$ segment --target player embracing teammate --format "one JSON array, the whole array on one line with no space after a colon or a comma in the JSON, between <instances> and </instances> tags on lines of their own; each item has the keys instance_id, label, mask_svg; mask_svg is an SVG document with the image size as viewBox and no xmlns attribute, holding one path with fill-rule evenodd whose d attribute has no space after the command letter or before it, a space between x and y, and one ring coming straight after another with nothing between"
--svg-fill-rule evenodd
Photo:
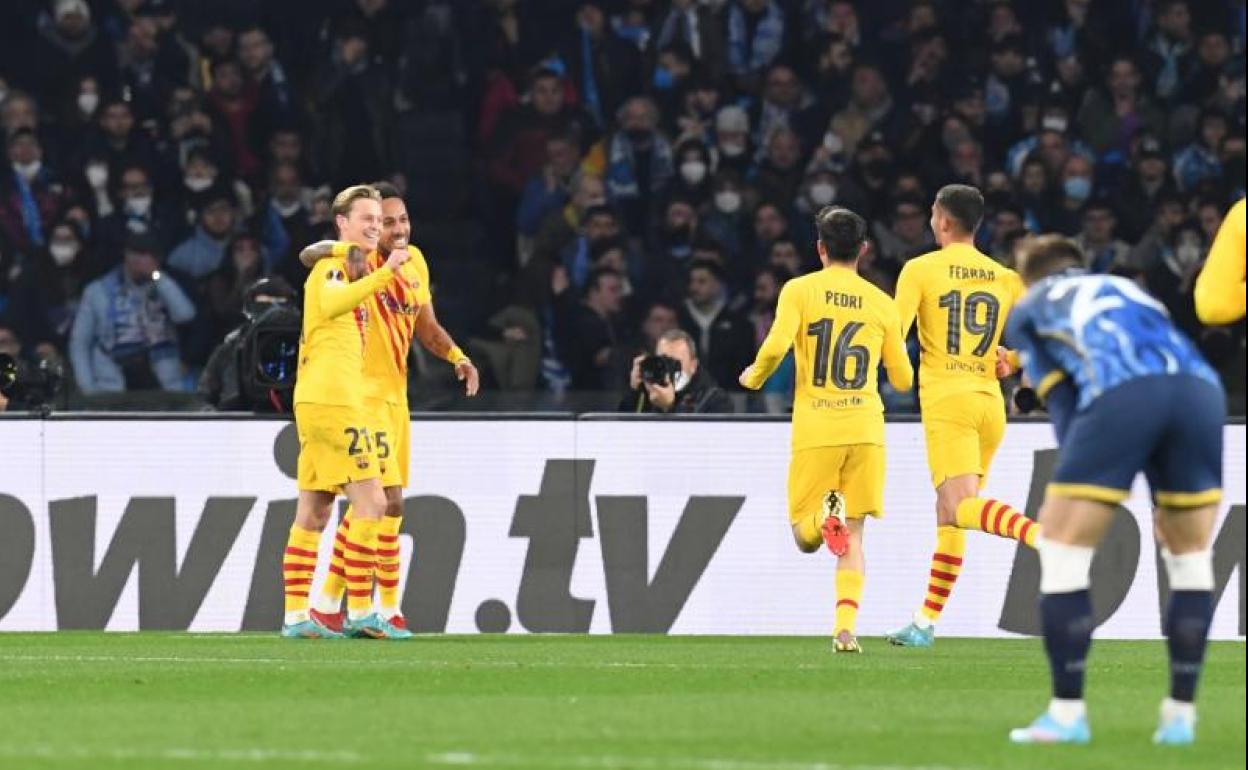
<instances>
[{"instance_id":1,"label":"player embracing teammate","mask_svg":"<svg viewBox=\"0 0 1248 770\"><path fill-rule=\"evenodd\" d=\"M407 355L413 336L432 352L452 364L470 396L477 392L478 376L472 364L435 319L429 285L429 271L422 252L409 244L410 224L405 205L393 186L383 184L349 187L336 197L333 210L340 240L309 245L300 257L311 270L305 286L304 328L295 398L295 416L300 440L299 505L282 566L287 600L283 636L310 638L361 637L399 639L411 637L398 605L402 488L407 485L410 451L410 417L407 405ZM314 608L307 607L320 539L338 492L345 493L352 505L337 531L329 574ZM346 618L339 612L344 591L347 599ZM374 582L379 592L380 607L374 608Z\"/></svg>"}]
</instances>

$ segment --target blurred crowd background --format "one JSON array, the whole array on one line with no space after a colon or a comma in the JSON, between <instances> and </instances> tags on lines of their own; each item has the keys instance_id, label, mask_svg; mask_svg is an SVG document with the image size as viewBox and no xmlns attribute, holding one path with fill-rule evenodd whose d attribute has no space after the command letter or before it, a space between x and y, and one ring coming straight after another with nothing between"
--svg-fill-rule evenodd
<instances>
[{"instance_id":1,"label":"blurred crowd background","mask_svg":"<svg viewBox=\"0 0 1248 770\"><path fill-rule=\"evenodd\" d=\"M438 315L483 370L485 394L475 405L461 398L448 366L413 350L410 393L413 409L630 409L634 359L676 328L688 334L704 389L725 391L709 401L740 411L785 412L791 399L792 369L783 369L758 396L739 393L735 379L769 329L779 288L791 277L816 268L812 214L828 203L849 206L871 222L871 251L859 271L888 292L905 261L933 248L928 222L932 194L943 184L960 181L983 189L989 210L978 236L980 249L1010 266L1021 238L1048 231L1073 236L1084 249L1089 269L1131 276L1160 300L1224 374L1235 412L1244 413L1244 326L1204 329L1195 318L1191 286L1229 204L1245 195L1245 5L1240 0L212 0L6 0L0 7L0 122L8 161L0 169L0 353L61 363L67 373L62 408L196 409L204 366L229 332L247 324L248 287L261 277L296 301L307 273L296 257L301 246L333 234L328 201L347 184L386 179L402 190L414 221L412 240L429 258ZM914 397L885 393L890 411L915 411Z\"/></svg>"}]
</instances>

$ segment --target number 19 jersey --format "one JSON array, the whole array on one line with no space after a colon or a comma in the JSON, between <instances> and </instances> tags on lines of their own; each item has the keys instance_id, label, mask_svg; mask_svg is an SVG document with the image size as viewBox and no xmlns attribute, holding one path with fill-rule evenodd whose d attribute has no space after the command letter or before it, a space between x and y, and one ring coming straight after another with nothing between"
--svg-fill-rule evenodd
<instances>
[{"instance_id":1,"label":"number 19 jersey","mask_svg":"<svg viewBox=\"0 0 1248 770\"><path fill-rule=\"evenodd\" d=\"M975 392L1000 396L1000 389L995 372L996 354L1009 312L1025 292L1019 275L967 244L952 244L946 247L911 260L903 268L897 285L896 300L903 335L907 335L917 316L921 353L919 377L920 395L925 404L933 404L950 395Z\"/></svg>"},{"instance_id":2,"label":"number 19 jersey","mask_svg":"<svg viewBox=\"0 0 1248 770\"><path fill-rule=\"evenodd\" d=\"M792 425L792 450L859 444L884 444L883 404L878 392L878 369L882 359L891 383L900 390L909 390L914 373L906 353L896 307L889 296L858 275L852 267L833 266L789 281L780 293L775 321L757 356L748 387L760 388L792 345L796 364L796 380Z\"/></svg>"}]
</instances>

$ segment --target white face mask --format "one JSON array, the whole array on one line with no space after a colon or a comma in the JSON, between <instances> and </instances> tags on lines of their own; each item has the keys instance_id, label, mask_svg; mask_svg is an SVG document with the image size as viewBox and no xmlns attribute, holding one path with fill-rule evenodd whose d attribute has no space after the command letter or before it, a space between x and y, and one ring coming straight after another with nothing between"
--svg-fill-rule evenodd
<instances>
[{"instance_id":1,"label":"white face mask","mask_svg":"<svg viewBox=\"0 0 1248 770\"><path fill-rule=\"evenodd\" d=\"M99 93L89 92L85 92L78 95L77 100L77 105L79 109L83 114L88 116L93 115L99 104L100 98Z\"/></svg>"},{"instance_id":2,"label":"white face mask","mask_svg":"<svg viewBox=\"0 0 1248 770\"><path fill-rule=\"evenodd\" d=\"M145 216L151 209L153 201L151 196L132 197L126 201L126 208L131 213L140 216Z\"/></svg>"},{"instance_id":3,"label":"white face mask","mask_svg":"<svg viewBox=\"0 0 1248 770\"><path fill-rule=\"evenodd\" d=\"M741 156L745 152L746 148L744 144L732 143L720 145L720 150L726 157L733 158Z\"/></svg>"},{"instance_id":4,"label":"white face mask","mask_svg":"<svg viewBox=\"0 0 1248 770\"><path fill-rule=\"evenodd\" d=\"M840 154L844 148L843 141L839 135L832 131L828 131L823 138L823 145L831 154Z\"/></svg>"},{"instance_id":5,"label":"white face mask","mask_svg":"<svg viewBox=\"0 0 1248 770\"><path fill-rule=\"evenodd\" d=\"M202 177L184 176L184 185L193 192L202 192L212 186L214 179L206 177Z\"/></svg>"},{"instance_id":6,"label":"white face mask","mask_svg":"<svg viewBox=\"0 0 1248 770\"><path fill-rule=\"evenodd\" d=\"M29 163L13 163L14 170L21 175L28 181L34 178L39 172L42 166L41 161L36 160Z\"/></svg>"},{"instance_id":7,"label":"white face mask","mask_svg":"<svg viewBox=\"0 0 1248 770\"><path fill-rule=\"evenodd\" d=\"M85 171L85 175L88 182L92 188L97 189L104 188L107 184L109 176L108 168L106 164L98 163L87 165Z\"/></svg>"},{"instance_id":8,"label":"white face mask","mask_svg":"<svg viewBox=\"0 0 1248 770\"><path fill-rule=\"evenodd\" d=\"M708 170L707 164L699 160L683 162L680 167L680 172L685 182L691 185L697 185L705 179Z\"/></svg>"},{"instance_id":9,"label":"white face mask","mask_svg":"<svg viewBox=\"0 0 1248 770\"><path fill-rule=\"evenodd\" d=\"M714 202L717 209L723 213L728 214L736 213L740 209L742 202L740 193L734 190L722 190L714 195Z\"/></svg>"},{"instance_id":10,"label":"white face mask","mask_svg":"<svg viewBox=\"0 0 1248 770\"><path fill-rule=\"evenodd\" d=\"M79 250L78 244L71 242L52 242L49 247L49 251L54 263L59 267L65 267L71 264L74 260Z\"/></svg>"},{"instance_id":11,"label":"white face mask","mask_svg":"<svg viewBox=\"0 0 1248 770\"><path fill-rule=\"evenodd\" d=\"M689 383L689 379L683 370L674 373L672 380L675 392L682 392Z\"/></svg>"},{"instance_id":12,"label":"white face mask","mask_svg":"<svg viewBox=\"0 0 1248 770\"><path fill-rule=\"evenodd\" d=\"M818 206L824 206L828 205L834 200L836 193L836 187L832 184L828 182L819 182L811 185L809 189L809 198L812 203Z\"/></svg>"}]
</instances>

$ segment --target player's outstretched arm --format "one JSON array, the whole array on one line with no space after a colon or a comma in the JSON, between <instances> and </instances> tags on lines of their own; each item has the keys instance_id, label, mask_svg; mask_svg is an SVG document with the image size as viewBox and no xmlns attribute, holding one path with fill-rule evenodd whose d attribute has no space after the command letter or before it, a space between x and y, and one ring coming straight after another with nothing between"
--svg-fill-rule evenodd
<instances>
[{"instance_id":1,"label":"player's outstretched arm","mask_svg":"<svg viewBox=\"0 0 1248 770\"><path fill-rule=\"evenodd\" d=\"M1197 279L1195 286L1195 303L1197 314L1202 323L1213 325L1230 324L1244 317L1248 303L1245 292L1245 201L1241 200L1233 206L1222 223L1211 249L1208 258Z\"/></svg>"},{"instance_id":2,"label":"player's outstretched arm","mask_svg":"<svg viewBox=\"0 0 1248 770\"><path fill-rule=\"evenodd\" d=\"M434 355L451 363L455 370L457 378L465 383L465 393L470 397L476 395L479 389L479 374L474 365L465 353L454 342L447 331L438 323L432 302L423 305L416 317L415 337L425 349Z\"/></svg>"},{"instance_id":3,"label":"player's outstretched arm","mask_svg":"<svg viewBox=\"0 0 1248 770\"><path fill-rule=\"evenodd\" d=\"M792 345L798 329L800 314L797 304L797 294L789 288L794 284L789 283L782 289L778 300L777 313L772 326L757 354L754 362L739 375L739 383L747 389L758 390L776 369Z\"/></svg>"}]
</instances>

